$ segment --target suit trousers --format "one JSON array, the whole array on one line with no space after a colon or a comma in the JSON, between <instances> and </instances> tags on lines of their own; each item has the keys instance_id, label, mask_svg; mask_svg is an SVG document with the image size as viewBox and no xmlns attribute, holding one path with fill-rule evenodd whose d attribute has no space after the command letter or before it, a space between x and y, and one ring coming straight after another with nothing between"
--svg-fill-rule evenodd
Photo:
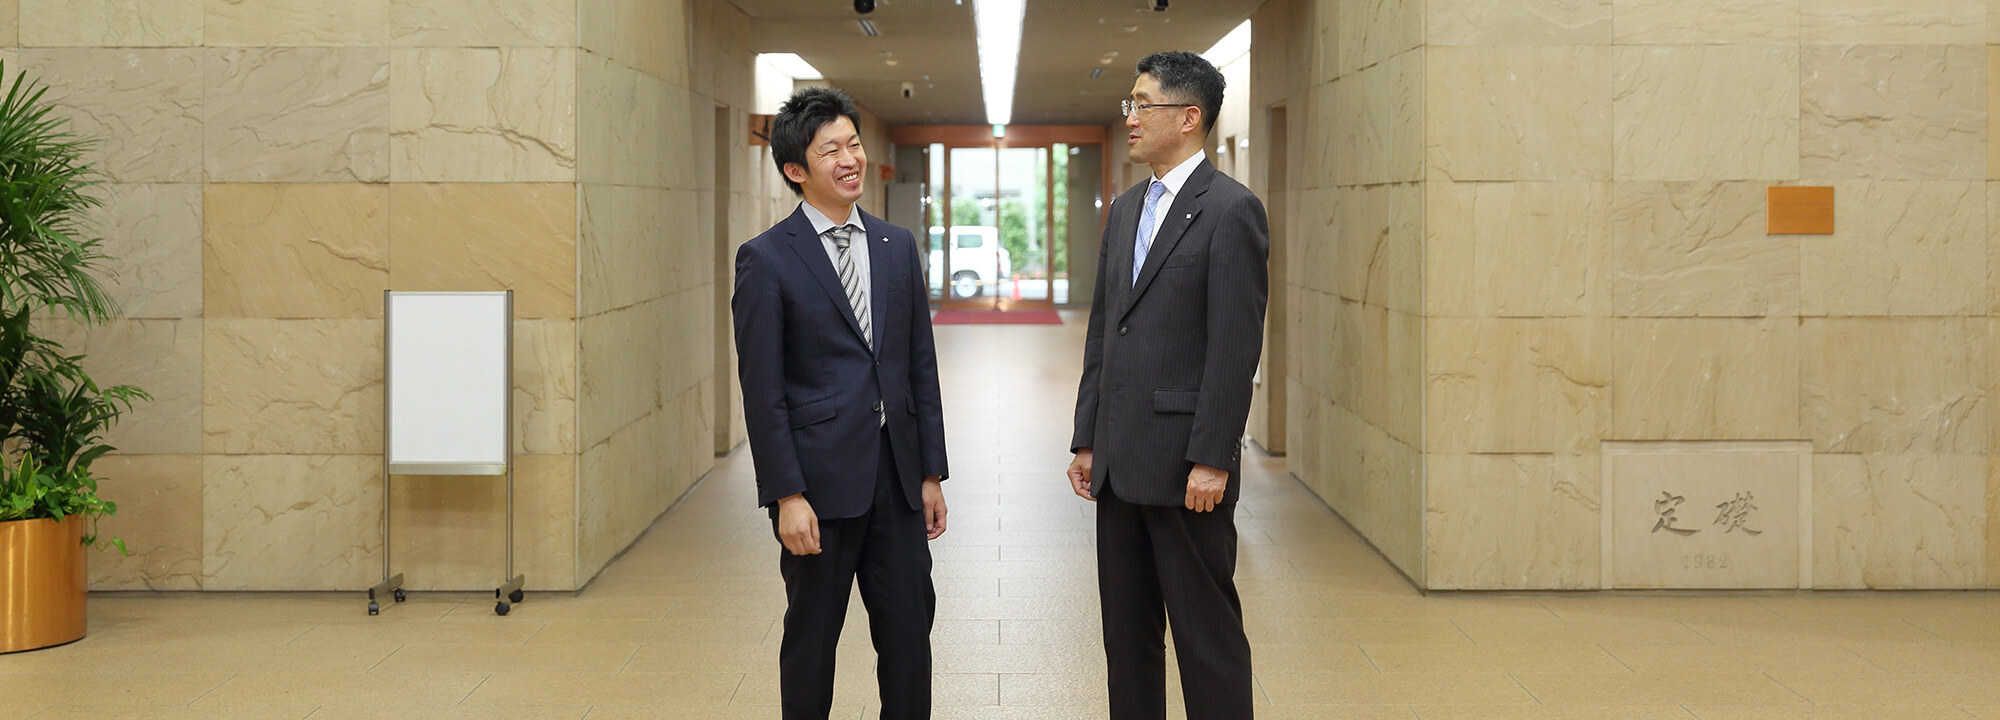
<instances>
[{"instance_id":1,"label":"suit trousers","mask_svg":"<svg viewBox=\"0 0 2000 720\"><path fill-rule=\"evenodd\" d=\"M836 653L853 586L858 579L861 597L868 612L871 637L878 657L877 670L883 720L923 720L930 717L932 670L930 639L937 599L931 577L932 564L922 512L910 509L898 481L888 438L885 430L871 509L860 517L820 521L821 554L798 557L781 548L779 563L788 598L780 654L780 688L784 720L827 720L833 699Z\"/></svg>"},{"instance_id":2,"label":"suit trousers","mask_svg":"<svg viewBox=\"0 0 2000 720\"><path fill-rule=\"evenodd\" d=\"M1096 506L1098 565L1111 720L1163 720L1166 716L1164 632L1170 617L1188 720L1252 720L1253 692L1250 647L1245 633L1241 603L1233 581L1236 559L1237 534L1233 519L1234 504L1221 505L1201 514L1184 508L1132 504L1117 497L1108 478Z\"/></svg>"}]
</instances>

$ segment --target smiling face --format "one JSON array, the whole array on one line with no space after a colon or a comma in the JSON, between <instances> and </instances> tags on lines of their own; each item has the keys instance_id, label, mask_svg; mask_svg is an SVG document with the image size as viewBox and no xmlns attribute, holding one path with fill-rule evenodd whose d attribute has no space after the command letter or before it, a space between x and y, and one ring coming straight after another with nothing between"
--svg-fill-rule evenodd
<instances>
[{"instance_id":1,"label":"smiling face","mask_svg":"<svg viewBox=\"0 0 2000 720\"><path fill-rule=\"evenodd\" d=\"M800 185L806 201L834 220L844 219L848 209L861 197L863 172L867 165L867 158L857 131L852 122L844 115L822 125L806 148L806 165L788 163L785 167L786 176Z\"/></svg>"},{"instance_id":2,"label":"smiling face","mask_svg":"<svg viewBox=\"0 0 2000 720\"><path fill-rule=\"evenodd\" d=\"M1199 109L1192 107L1166 107L1136 108L1125 119L1131 160L1136 163L1158 164L1171 162L1187 157L1181 146L1200 128ZM1167 103L1176 104L1188 102L1182 99L1167 97L1156 78L1149 74L1139 74L1135 80L1130 99L1134 105Z\"/></svg>"}]
</instances>

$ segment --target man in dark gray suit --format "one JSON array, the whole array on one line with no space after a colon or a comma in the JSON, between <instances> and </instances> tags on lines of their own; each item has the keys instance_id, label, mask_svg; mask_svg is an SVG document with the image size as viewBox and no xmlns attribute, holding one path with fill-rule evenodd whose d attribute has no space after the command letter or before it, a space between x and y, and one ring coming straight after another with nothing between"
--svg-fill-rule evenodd
<instances>
[{"instance_id":1,"label":"man in dark gray suit","mask_svg":"<svg viewBox=\"0 0 2000 720\"><path fill-rule=\"evenodd\" d=\"M1248 720L1253 717L1251 659L1234 578L1237 537L1232 513L1240 491L1240 452L1261 345L1268 281L1268 230L1264 206L1250 191L1205 162L1202 151L1220 109L1225 81L1213 65L1193 53L1168 51L1143 58L1125 113L1132 161L1150 165L1153 177L1114 200L1104 232L1076 412L1069 477L1076 495L1096 501L1098 563L1112 720L1160 720L1166 716L1164 634L1171 616L1188 720Z\"/></svg>"}]
</instances>

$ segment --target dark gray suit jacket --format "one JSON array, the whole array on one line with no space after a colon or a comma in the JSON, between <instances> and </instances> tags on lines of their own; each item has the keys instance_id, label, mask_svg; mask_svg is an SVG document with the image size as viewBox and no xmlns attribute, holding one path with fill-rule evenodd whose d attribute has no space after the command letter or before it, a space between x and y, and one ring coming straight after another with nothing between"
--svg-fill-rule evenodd
<instances>
[{"instance_id":1,"label":"dark gray suit jacket","mask_svg":"<svg viewBox=\"0 0 2000 720\"><path fill-rule=\"evenodd\" d=\"M1101 496L1108 473L1119 497L1134 504L1180 506L1185 502L1188 474L1196 462L1230 472L1224 503L1234 503L1240 492L1240 443L1251 404L1252 386L1261 351L1268 282L1269 237L1265 207L1248 189L1203 161L1176 195L1154 239L1137 283L1131 282L1137 227L1150 177L1114 200L1103 237L1076 412L1072 451L1089 447L1094 452L1091 493Z\"/></svg>"}]
</instances>

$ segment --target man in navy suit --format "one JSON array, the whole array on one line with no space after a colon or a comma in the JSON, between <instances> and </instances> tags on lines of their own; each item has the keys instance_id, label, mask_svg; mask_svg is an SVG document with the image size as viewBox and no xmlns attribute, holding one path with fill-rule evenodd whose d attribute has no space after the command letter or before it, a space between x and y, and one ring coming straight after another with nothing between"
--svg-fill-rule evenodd
<instances>
[{"instance_id":1,"label":"man in navy suit","mask_svg":"<svg viewBox=\"0 0 2000 720\"><path fill-rule=\"evenodd\" d=\"M1074 493L1096 503L1098 568L1112 720L1158 720L1166 715L1163 635L1171 621L1188 720L1251 720L1253 712L1253 679L1240 599L1233 581L1238 541L1232 513L1241 491L1240 452L1261 345L1268 288L1268 234L1265 207L1248 189L1209 165L1202 152L1223 100L1225 78L1207 60L1188 52L1164 52L1142 58L1130 98L1122 104L1132 161L1149 165L1153 177L1122 194L1108 211L1086 340L1068 474Z\"/></svg>"},{"instance_id":2,"label":"man in navy suit","mask_svg":"<svg viewBox=\"0 0 2000 720\"><path fill-rule=\"evenodd\" d=\"M831 707L838 638L857 576L875 650L884 720L930 718L932 664L929 641L936 605L928 543L946 530L946 507L940 486L947 473L941 400L926 287L912 233L858 209L867 159L858 132L859 114L846 94L825 87L801 90L782 106L770 125L770 146L777 167L803 201L793 214L746 244L738 252L732 306L749 443L753 454L760 505L771 510L788 600L780 657L782 716L787 720L826 720Z\"/></svg>"}]
</instances>

